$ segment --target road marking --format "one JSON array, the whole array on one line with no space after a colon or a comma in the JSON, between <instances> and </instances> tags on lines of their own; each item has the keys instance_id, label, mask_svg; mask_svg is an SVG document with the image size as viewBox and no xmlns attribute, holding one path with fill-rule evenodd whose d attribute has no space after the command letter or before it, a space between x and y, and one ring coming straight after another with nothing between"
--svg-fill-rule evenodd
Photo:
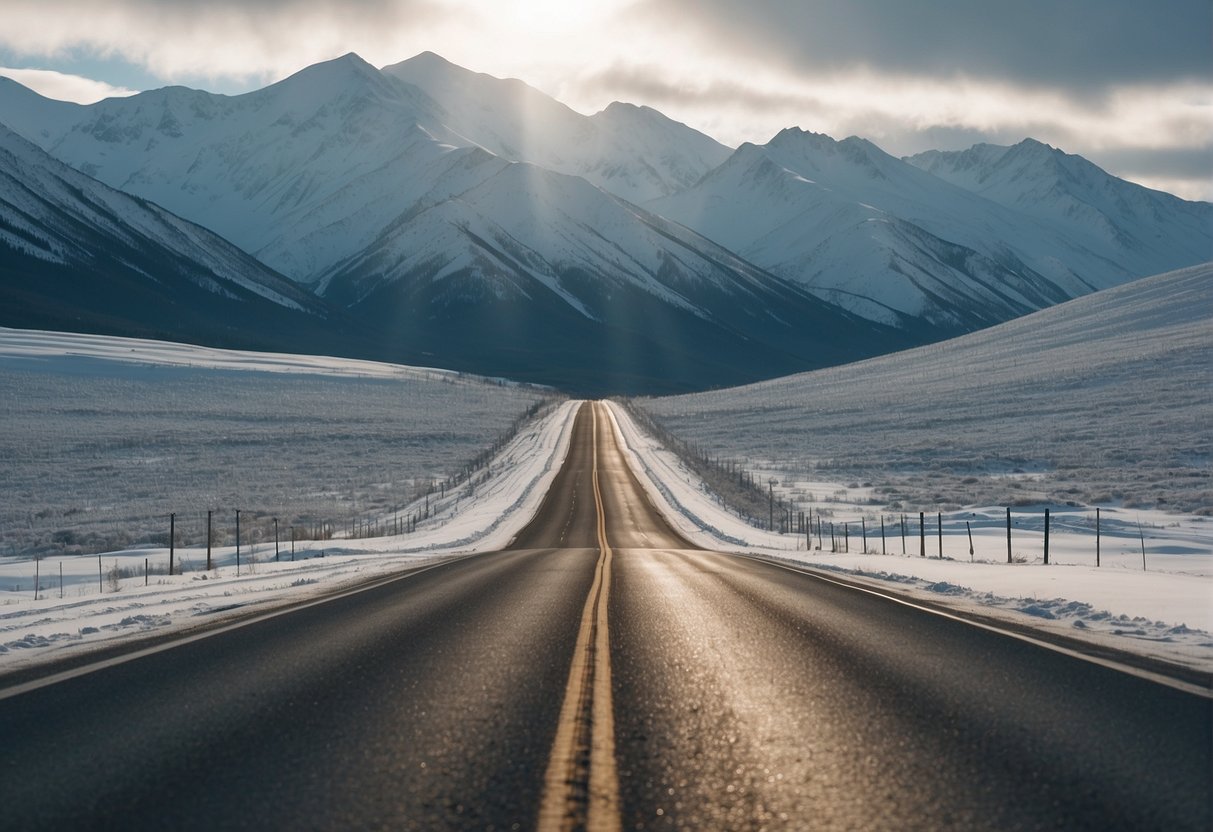
<instances>
[{"instance_id":1,"label":"road marking","mask_svg":"<svg viewBox=\"0 0 1213 832\"><path fill-rule=\"evenodd\" d=\"M593 582L584 608L554 742L545 777L538 827L543 832L580 829L616 832L621 829L618 773L616 768L607 610L611 578L612 551L607 540L605 518L598 475L597 406L594 403L592 476L597 514L597 534L600 553Z\"/></svg>"}]
</instances>

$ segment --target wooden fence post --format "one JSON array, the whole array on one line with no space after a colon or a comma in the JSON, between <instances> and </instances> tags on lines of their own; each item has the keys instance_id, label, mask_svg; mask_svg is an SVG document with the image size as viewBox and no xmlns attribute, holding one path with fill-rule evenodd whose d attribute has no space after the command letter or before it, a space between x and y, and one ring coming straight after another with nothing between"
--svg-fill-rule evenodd
<instances>
[{"instance_id":1,"label":"wooden fence post","mask_svg":"<svg viewBox=\"0 0 1213 832\"><path fill-rule=\"evenodd\" d=\"M1044 564L1049 566L1049 545L1050 523L1050 509L1046 507L1045 509L1044 522Z\"/></svg>"},{"instance_id":2,"label":"wooden fence post","mask_svg":"<svg viewBox=\"0 0 1213 832\"><path fill-rule=\"evenodd\" d=\"M1006 521L1007 543L1007 563L1010 564L1013 562L1012 555L1011 522L1011 511L1010 507L1006 507Z\"/></svg>"},{"instance_id":3,"label":"wooden fence post","mask_svg":"<svg viewBox=\"0 0 1213 832\"><path fill-rule=\"evenodd\" d=\"M175 513L170 513L170 548L169 571L169 576L174 575L175 543Z\"/></svg>"},{"instance_id":4,"label":"wooden fence post","mask_svg":"<svg viewBox=\"0 0 1213 832\"><path fill-rule=\"evenodd\" d=\"M972 563L974 559L974 548L971 531L971 527L969 521L966 521L966 527L970 546L969 546L971 561Z\"/></svg>"},{"instance_id":5,"label":"wooden fence post","mask_svg":"<svg viewBox=\"0 0 1213 832\"><path fill-rule=\"evenodd\" d=\"M925 557L925 512L920 511L920 557Z\"/></svg>"},{"instance_id":6,"label":"wooden fence post","mask_svg":"<svg viewBox=\"0 0 1213 832\"><path fill-rule=\"evenodd\" d=\"M1097 507L1096 512L1096 564L1097 568L1100 567L1101 554L1100 525L1100 508Z\"/></svg>"},{"instance_id":7,"label":"wooden fence post","mask_svg":"<svg viewBox=\"0 0 1213 832\"><path fill-rule=\"evenodd\" d=\"M937 528L938 542L939 558L943 560L942 537L942 512L937 512Z\"/></svg>"},{"instance_id":8,"label":"wooden fence post","mask_svg":"<svg viewBox=\"0 0 1213 832\"><path fill-rule=\"evenodd\" d=\"M885 532L885 523L883 513L880 518L881 526L882 555L887 555L886 547Z\"/></svg>"}]
</instances>

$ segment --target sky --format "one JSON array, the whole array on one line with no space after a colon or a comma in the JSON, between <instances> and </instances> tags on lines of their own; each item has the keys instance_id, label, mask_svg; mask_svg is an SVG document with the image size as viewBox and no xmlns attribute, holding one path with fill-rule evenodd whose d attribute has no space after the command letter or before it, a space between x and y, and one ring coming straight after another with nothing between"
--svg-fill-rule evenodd
<instances>
[{"instance_id":1,"label":"sky","mask_svg":"<svg viewBox=\"0 0 1213 832\"><path fill-rule=\"evenodd\" d=\"M0 28L0 72L49 96L83 102L177 83L232 95L263 86L317 62L353 51L380 67L429 50L472 70L523 80L587 115L616 100L651 106L732 146L748 141L764 143L784 127L795 126L840 138L857 134L900 156L931 149L961 149L982 141L1008 145L1029 136L1086 157L1119 176L1192 199L1213 200L1213 4L1205 0L764 0L349 0L58 0L49 12L45 0L5 0L4 26Z\"/></svg>"}]
</instances>

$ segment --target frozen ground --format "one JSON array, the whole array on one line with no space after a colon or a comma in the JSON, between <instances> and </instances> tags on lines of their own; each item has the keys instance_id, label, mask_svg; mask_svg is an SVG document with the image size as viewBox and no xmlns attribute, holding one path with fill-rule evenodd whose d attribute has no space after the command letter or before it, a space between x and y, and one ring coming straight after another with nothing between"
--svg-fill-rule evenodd
<instances>
[{"instance_id":1,"label":"frozen ground","mask_svg":"<svg viewBox=\"0 0 1213 832\"><path fill-rule=\"evenodd\" d=\"M338 530L411 502L415 496L453 475L511 429L517 417L547 397L546 391L443 371L353 360L231 351L132 339L0 329L0 556L54 557L168 542L168 514L175 513L178 546L205 542L207 509L215 512L213 528L219 542L234 542L234 511L241 508L243 541L272 542L272 517L279 517L282 536L293 526L305 536L326 522Z\"/></svg>"}]
</instances>

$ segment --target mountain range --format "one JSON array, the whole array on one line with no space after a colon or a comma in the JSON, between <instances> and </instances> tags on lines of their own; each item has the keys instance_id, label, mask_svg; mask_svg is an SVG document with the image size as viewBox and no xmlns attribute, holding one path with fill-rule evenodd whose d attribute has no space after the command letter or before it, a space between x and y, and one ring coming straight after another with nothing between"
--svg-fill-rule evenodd
<instances>
[{"instance_id":1,"label":"mountain range","mask_svg":"<svg viewBox=\"0 0 1213 832\"><path fill-rule=\"evenodd\" d=\"M1213 208L1118 180L1087 161L1036 142L896 159L866 140L785 130L766 144L730 148L649 108L617 103L592 116L581 115L522 82L477 74L427 53L379 70L352 54L313 66L260 90L232 97L173 86L85 106L49 100L0 77L0 174L0 261L8 297L18 288L26 301L0 317L9 326L68 319L80 286L111 286L107 321L121 330L125 296L133 335L154 325L185 340L207 340L206 321L236 321L223 315L154 311L146 292L208 291L208 298L274 306L271 316L313 347L552 383L581 392L665 392L731 384L847 361L988 326L1083 294L1213 257ZM52 249L75 276L69 292L45 280ZM169 288L154 262L197 265ZM122 248L135 238L158 252L139 268ZM60 237L63 216L74 217L73 255Z\"/></svg>"}]
</instances>

